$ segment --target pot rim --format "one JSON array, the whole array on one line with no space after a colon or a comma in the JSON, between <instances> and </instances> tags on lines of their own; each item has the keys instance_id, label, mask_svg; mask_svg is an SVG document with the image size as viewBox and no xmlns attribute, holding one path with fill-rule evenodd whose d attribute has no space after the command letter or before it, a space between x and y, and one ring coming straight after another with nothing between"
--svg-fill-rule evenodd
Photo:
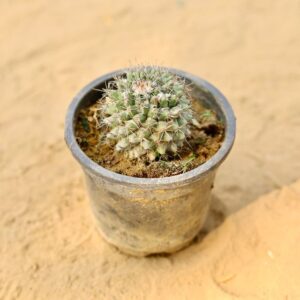
<instances>
[{"instance_id":1,"label":"pot rim","mask_svg":"<svg viewBox=\"0 0 300 300\"><path fill-rule=\"evenodd\" d=\"M236 125L236 121L235 116L230 104L222 93L215 87L207 81L186 72L174 68L160 67L189 80L202 89L209 91L215 99L217 104L224 115L225 121L225 136L220 148L211 158L201 165L185 173L168 177L156 178L145 178L133 177L113 172L101 166L88 157L81 149L76 140L74 128L75 122L75 114L79 105L84 97L94 88L100 84L113 78L118 75L124 74L124 72L135 68L130 67L117 70L106 74L95 79L80 90L69 105L65 121L65 140L70 150L75 158L85 170L110 181L128 185L141 186L165 186L175 184L179 185L186 184L199 178L219 166L229 153L233 145L235 139Z\"/></svg>"}]
</instances>

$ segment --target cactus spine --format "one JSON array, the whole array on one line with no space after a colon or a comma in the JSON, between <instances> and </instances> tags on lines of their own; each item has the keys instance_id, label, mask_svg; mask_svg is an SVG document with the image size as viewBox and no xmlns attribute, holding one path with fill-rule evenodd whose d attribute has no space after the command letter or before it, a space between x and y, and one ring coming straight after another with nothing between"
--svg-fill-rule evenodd
<instances>
[{"instance_id":1,"label":"cactus spine","mask_svg":"<svg viewBox=\"0 0 300 300\"><path fill-rule=\"evenodd\" d=\"M99 108L100 112L100 122L108 127L109 131L106 135L107 140L114 143L115 150L125 152L130 159L144 157L151 161L158 157L168 154L173 155L177 153L191 134L190 126L199 126L199 124L193 116L193 112L191 106L191 100L184 80L162 68L154 67L140 67L126 72L125 76L118 77L109 84L108 88L104 90L104 94Z\"/></svg>"}]
</instances>

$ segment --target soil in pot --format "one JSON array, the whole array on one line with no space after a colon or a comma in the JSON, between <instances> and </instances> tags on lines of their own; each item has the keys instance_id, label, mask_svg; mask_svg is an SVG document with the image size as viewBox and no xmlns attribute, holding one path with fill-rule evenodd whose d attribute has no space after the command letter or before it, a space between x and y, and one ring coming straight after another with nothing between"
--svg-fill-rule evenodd
<instances>
[{"instance_id":1,"label":"soil in pot","mask_svg":"<svg viewBox=\"0 0 300 300\"><path fill-rule=\"evenodd\" d=\"M121 152L116 152L113 146L104 142L104 138L107 133L107 128L103 127L99 128L99 119L98 110L99 104L95 103L88 107L81 109L77 117L75 128L77 142L88 157L103 167L117 173L133 177L152 178L166 177L181 174L190 170L202 164L211 158L218 150L221 146L224 136L224 126L221 120L218 119L216 113L212 110L207 108L197 100L192 99L192 105L197 121L201 124L200 128L193 127L191 136L177 154L172 157L166 157L150 162L142 158L136 159L129 159Z\"/></svg>"}]
</instances>

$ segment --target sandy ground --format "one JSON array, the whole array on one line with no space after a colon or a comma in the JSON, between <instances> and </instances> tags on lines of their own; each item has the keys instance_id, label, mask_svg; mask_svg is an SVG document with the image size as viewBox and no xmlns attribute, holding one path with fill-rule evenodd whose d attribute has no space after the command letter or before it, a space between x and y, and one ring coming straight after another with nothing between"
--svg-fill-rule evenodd
<instances>
[{"instance_id":1,"label":"sandy ground","mask_svg":"<svg viewBox=\"0 0 300 300\"><path fill-rule=\"evenodd\" d=\"M1 0L0 5L0 61L1 95L0 126L0 299L201 299L300 299L300 220L299 181L290 187L255 200L261 195L296 181L300 173L300 103L299 99L300 65L300 1L259 1L222 0L218 1L177 0L155 1L59 1L55 2L31 0L25 1ZM211 229L221 217L230 214L225 221L205 236L201 235L193 246L172 256L137 259L122 254L104 242L95 231L91 217L80 168L67 150L63 140L64 115L67 107L74 94L84 85L100 74L135 63L155 63L183 69L207 79L220 88L232 104L238 118L238 131L236 143L230 156L219 171L215 191L215 203L210 217Z\"/></svg>"}]
</instances>

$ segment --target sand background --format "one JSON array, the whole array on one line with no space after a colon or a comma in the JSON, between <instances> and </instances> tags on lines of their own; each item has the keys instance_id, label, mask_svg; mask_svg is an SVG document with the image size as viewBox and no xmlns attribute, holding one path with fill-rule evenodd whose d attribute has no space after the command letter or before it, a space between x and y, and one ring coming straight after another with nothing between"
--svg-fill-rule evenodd
<instances>
[{"instance_id":1,"label":"sand background","mask_svg":"<svg viewBox=\"0 0 300 300\"><path fill-rule=\"evenodd\" d=\"M299 95L300 73L300 1L240 1L236 0L202 1L190 0L142 1L62 1L52 2L39 0L17 1L1 0L0 5L0 61L1 95L0 126L0 299L201 299L300 299L300 201L299 196L300 182L258 199L261 195L296 181L300 174L300 104ZM214 202L207 226L208 234L201 233L197 242L191 247L172 256L139 259L126 256L104 242L94 229L81 170L68 151L63 140L64 114L73 96L81 87L99 75L135 63L154 63L186 70L210 81L224 93L232 104L237 116L238 128L236 143L230 155L218 173L214 191Z\"/></svg>"}]
</instances>

